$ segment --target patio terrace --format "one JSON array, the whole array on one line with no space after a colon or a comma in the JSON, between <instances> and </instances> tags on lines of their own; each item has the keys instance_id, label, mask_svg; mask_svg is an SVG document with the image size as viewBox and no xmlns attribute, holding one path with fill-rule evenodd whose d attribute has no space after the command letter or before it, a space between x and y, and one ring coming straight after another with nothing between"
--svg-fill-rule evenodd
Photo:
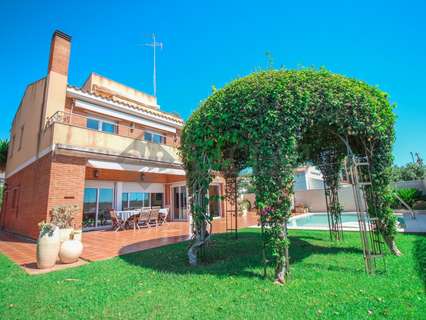
<instances>
[{"instance_id":1,"label":"patio terrace","mask_svg":"<svg viewBox=\"0 0 426 320\"><path fill-rule=\"evenodd\" d=\"M87 262L102 260L129 253L141 251L162 246L187 240L189 239L189 224L186 222L170 222L158 227L144 228L140 230L128 230L116 232L109 230L103 230L84 232L83 237L84 250L80 262L73 264L65 265L57 264L54 268L41 270L36 268L36 242L6 232L0 231L0 252L7 256L26 271L31 274L35 274L44 273L70 267L78 266ZM238 228L252 226L257 224L257 218L256 214L252 212L246 216L238 218ZM221 233L226 232L226 222L224 218L213 220L213 233Z\"/></svg>"}]
</instances>

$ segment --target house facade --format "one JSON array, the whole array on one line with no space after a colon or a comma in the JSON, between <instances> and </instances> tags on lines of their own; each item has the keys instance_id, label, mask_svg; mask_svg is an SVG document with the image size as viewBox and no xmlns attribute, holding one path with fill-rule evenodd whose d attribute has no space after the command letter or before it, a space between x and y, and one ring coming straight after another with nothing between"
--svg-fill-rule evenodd
<instances>
[{"instance_id":1,"label":"house facade","mask_svg":"<svg viewBox=\"0 0 426 320\"><path fill-rule=\"evenodd\" d=\"M57 30L52 36L47 76L27 86L11 127L9 154L6 168L4 202L0 220L0 226L7 230L33 238L38 237L38 222L49 219L51 208L60 205L77 205L80 209L74 221L76 227L85 230L106 227L111 223L109 213L110 209L122 210L133 208L157 206L170 208L169 220L188 221L186 178L178 152L181 130L184 122L179 116L160 110L157 98L94 73L90 75L81 87L68 85L68 71L71 49L71 37ZM210 194L223 195L224 189L223 180L216 177L209 189ZM224 205L220 199L217 204L210 204L210 215L223 217Z\"/></svg>"},{"instance_id":2,"label":"house facade","mask_svg":"<svg viewBox=\"0 0 426 320\"><path fill-rule=\"evenodd\" d=\"M319 189L324 189L324 180L322 175L319 169L313 166L305 165L307 166L298 167L295 171L295 176L294 191L301 191Z\"/></svg>"}]
</instances>

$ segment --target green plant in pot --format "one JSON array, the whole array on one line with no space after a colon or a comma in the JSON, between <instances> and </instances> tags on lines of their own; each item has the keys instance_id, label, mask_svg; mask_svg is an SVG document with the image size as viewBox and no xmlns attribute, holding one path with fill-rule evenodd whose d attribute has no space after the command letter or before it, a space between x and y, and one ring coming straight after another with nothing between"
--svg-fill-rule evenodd
<instances>
[{"instance_id":1,"label":"green plant in pot","mask_svg":"<svg viewBox=\"0 0 426 320\"><path fill-rule=\"evenodd\" d=\"M38 268L43 269L50 268L54 266L56 262L59 253L60 245L60 240L59 229L56 225L43 221L39 223L39 227L40 231L39 236L37 243L37 254L36 252L37 260L37 264Z\"/></svg>"},{"instance_id":2,"label":"green plant in pot","mask_svg":"<svg viewBox=\"0 0 426 320\"><path fill-rule=\"evenodd\" d=\"M79 205L71 205L67 206L61 205L53 208L51 214L51 223L58 226L60 235L60 241L61 243L65 241L70 239L70 236L73 231L73 220L76 213L79 209Z\"/></svg>"}]
</instances>

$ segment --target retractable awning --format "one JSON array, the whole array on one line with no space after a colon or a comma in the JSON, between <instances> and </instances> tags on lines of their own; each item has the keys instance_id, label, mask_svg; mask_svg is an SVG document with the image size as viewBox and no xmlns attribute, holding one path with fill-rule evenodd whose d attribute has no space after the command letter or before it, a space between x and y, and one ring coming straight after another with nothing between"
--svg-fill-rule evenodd
<instances>
[{"instance_id":1,"label":"retractable awning","mask_svg":"<svg viewBox=\"0 0 426 320\"><path fill-rule=\"evenodd\" d=\"M97 160L88 160L88 166L95 168L102 169L121 170L130 171L143 172L152 173L165 174L180 175L185 176L185 171L181 169L169 168L140 165L131 164L114 162Z\"/></svg>"}]
</instances>

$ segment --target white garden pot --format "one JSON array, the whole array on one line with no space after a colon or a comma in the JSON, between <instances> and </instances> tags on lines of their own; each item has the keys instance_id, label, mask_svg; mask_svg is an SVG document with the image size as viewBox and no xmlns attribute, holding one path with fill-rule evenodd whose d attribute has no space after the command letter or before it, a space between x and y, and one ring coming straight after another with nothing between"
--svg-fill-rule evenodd
<instances>
[{"instance_id":1,"label":"white garden pot","mask_svg":"<svg viewBox=\"0 0 426 320\"><path fill-rule=\"evenodd\" d=\"M68 240L70 240L70 236L74 229L72 228L66 228L64 229L59 229L60 236L60 240L61 244L65 241Z\"/></svg>"},{"instance_id":2,"label":"white garden pot","mask_svg":"<svg viewBox=\"0 0 426 320\"><path fill-rule=\"evenodd\" d=\"M82 243L78 240L67 240L62 243L59 253L59 256L62 263L67 264L76 262L79 258L82 253L83 249L83 247Z\"/></svg>"},{"instance_id":3,"label":"white garden pot","mask_svg":"<svg viewBox=\"0 0 426 320\"><path fill-rule=\"evenodd\" d=\"M56 262L58 255L60 247L60 239L59 230L57 227L50 233L46 233L42 235L40 234L37 244L37 266L41 269L50 268L54 266Z\"/></svg>"}]
</instances>

